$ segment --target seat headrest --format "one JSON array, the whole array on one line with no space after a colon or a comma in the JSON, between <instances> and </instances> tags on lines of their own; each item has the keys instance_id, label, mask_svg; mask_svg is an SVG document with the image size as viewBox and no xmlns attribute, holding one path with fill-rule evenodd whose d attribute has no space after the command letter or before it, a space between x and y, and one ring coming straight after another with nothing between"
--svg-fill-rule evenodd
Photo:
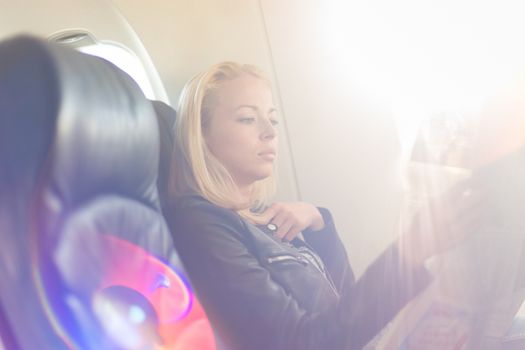
<instances>
[{"instance_id":1,"label":"seat headrest","mask_svg":"<svg viewBox=\"0 0 525 350\"><path fill-rule=\"evenodd\" d=\"M156 185L159 153L158 127L153 108L133 79L115 66L107 61L58 46L50 46L50 54L56 64L60 101L54 159L55 163L53 176L54 188L60 197L71 203L102 191L115 191L156 206L158 202Z\"/></svg>"},{"instance_id":2,"label":"seat headrest","mask_svg":"<svg viewBox=\"0 0 525 350\"><path fill-rule=\"evenodd\" d=\"M134 198L158 208L158 200L156 186L159 152L158 129L154 109L132 78L112 64L100 58L84 54L60 45L47 43L31 37L19 37L11 41L13 60L21 60L18 69L20 75L13 73L14 78L27 77L29 85L37 79L28 74L36 69L47 74L47 86L43 88L56 93L56 105L50 104L39 106L49 109L49 115L58 110L54 141L51 151L52 172L49 183L50 193L68 207L74 207L78 203L103 192L112 192ZM41 92L33 88L22 94L30 101L42 99ZM27 124L27 129L15 137L23 136L33 128Z\"/></svg>"}]
</instances>

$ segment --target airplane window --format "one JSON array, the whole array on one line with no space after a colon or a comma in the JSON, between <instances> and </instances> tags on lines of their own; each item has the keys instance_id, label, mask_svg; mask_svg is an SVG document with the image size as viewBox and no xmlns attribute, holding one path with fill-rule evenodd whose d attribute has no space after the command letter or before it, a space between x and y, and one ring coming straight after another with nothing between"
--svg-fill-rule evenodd
<instances>
[{"instance_id":1,"label":"airplane window","mask_svg":"<svg viewBox=\"0 0 525 350\"><path fill-rule=\"evenodd\" d=\"M120 44L111 42L100 42L92 45L82 46L77 48L79 51L103 58L113 63L132 77L142 90L145 95L149 99L155 99L152 87L147 76L147 74L140 61L131 51Z\"/></svg>"},{"instance_id":2,"label":"airplane window","mask_svg":"<svg viewBox=\"0 0 525 350\"><path fill-rule=\"evenodd\" d=\"M49 37L49 41L54 41L74 48L84 53L103 58L111 62L130 75L139 86L148 99L156 99L152 87L145 69L140 60L132 51L120 43L109 41L99 41L91 34L83 31L73 30L68 30L57 33Z\"/></svg>"}]
</instances>

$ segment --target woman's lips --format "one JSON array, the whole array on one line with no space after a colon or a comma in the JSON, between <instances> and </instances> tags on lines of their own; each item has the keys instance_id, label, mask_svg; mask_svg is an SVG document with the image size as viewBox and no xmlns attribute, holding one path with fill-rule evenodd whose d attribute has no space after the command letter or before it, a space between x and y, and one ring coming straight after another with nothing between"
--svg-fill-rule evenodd
<instances>
[{"instance_id":1,"label":"woman's lips","mask_svg":"<svg viewBox=\"0 0 525 350\"><path fill-rule=\"evenodd\" d=\"M272 151L267 151L269 152L262 152L257 155L263 159L269 161L273 161L276 157L276 153Z\"/></svg>"}]
</instances>

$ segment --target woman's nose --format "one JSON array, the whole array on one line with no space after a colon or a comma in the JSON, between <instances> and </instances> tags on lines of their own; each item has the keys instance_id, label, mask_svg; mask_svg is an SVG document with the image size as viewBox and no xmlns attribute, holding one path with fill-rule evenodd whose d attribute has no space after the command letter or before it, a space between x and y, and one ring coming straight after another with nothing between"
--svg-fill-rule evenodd
<instances>
[{"instance_id":1,"label":"woman's nose","mask_svg":"<svg viewBox=\"0 0 525 350\"><path fill-rule=\"evenodd\" d=\"M262 131L261 132L261 138L264 139L270 139L268 140L274 139L277 135L276 125L275 127L270 120L264 120L261 124Z\"/></svg>"}]
</instances>

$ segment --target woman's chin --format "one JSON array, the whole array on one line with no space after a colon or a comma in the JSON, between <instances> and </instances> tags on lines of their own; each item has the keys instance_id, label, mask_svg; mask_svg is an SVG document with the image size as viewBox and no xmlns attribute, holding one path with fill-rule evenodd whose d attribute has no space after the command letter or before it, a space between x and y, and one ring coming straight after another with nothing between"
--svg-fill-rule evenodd
<instances>
[{"instance_id":1,"label":"woman's chin","mask_svg":"<svg viewBox=\"0 0 525 350\"><path fill-rule=\"evenodd\" d=\"M261 181L267 179L273 175L273 168L272 170L264 172L260 172L262 173L258 174L256 182L257 181Z\"/></svg>"},{"instance_id":2,"label":"woman's chin","mask_svg":"<svg viewBox=\"0 0 525 350\"><path fill-rule=\"evenodd\" d=\"M250 186L258 182L268 179L274 175L274 171L272 166L272 168L261 169L261 168L253 170L249 172L244 173L243 176L234 177L234 181L239 187L243 187Z\"/></svg>"}]
</instances>

